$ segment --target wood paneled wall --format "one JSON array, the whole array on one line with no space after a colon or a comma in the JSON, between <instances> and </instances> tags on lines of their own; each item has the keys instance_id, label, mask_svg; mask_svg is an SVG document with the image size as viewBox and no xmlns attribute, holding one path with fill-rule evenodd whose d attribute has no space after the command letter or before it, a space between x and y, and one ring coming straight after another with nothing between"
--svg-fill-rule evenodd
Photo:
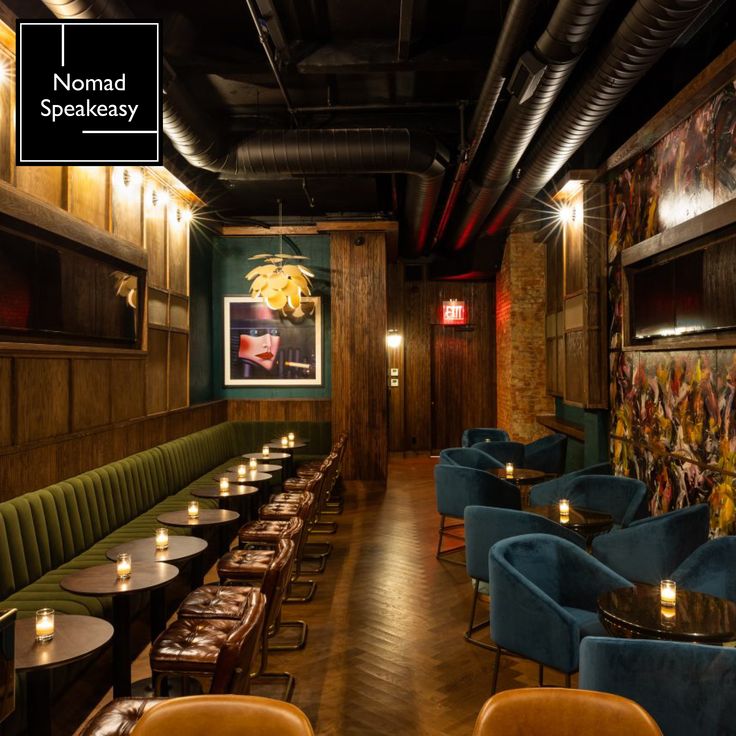
<instances>
[{"instance_id":1,"label":"wood paneled wall","mask_svg":"<svg viewBox=\"0 0 736 736\"><path fill-rule=\"evenodd\" d=\"M230 399L228 403L228 419L246 421L288 421L327 422L331 421L331 400L279 399L258 399L236 400Z\"/></svg>"},{"instance_id":2,"label":"wood paneled wall","mask_svg":"<svg viewBox=\"0 0 736 736\"><path fill-rule=\"evenodd\" d=\"M390 266L389 283L389 327L397 329L404 336L401 350L388 352L392 359L390 367L399 367L399 387L390 388L389 448L393 451L431 451L432 447L433 408L432 403L432 346L434 341L446 342L448 348L457 347L460 351L455 387L459 393L453 400L434 410L461 416L458 423L467 426L495 426L496 414L495 347L495 296L493 283L432 282L423 279L408 281L404 280L404 268L400 263ZM442 300L456 299L465 301L473 331L458 341L454 328L438 327ZM435 344L438 354L445 355L441 344ZM454 442L459 443L459 435Z\"/></svg>"},{"instance_id":3,"label":"wood paneled wall","mask_svg":"<svg viewBox=\"0 0 736 736\"><path fill-rule=\"evenodd\" d=\"M0 502L43 487L107 463L218 423L227 419L227 401L219 401L155 415L102 426L0 450ZM90 391L88 395L90 407L93 396ZM61 415L57 407L53 414ZM105 362L99 361L101 370Z\"/></svg>"},{"instance_id":4,"label":"wood paneled wall","mask_svg":"<svg viewBox=\"0 0 736 736\"><path fill-rule=\"evenodd\" d=\"M360 233L363 244L356 244L356 232L339 232L331 234L332 365L332 430L335 437L342 431L349 432L350 438L344 462L344 477L368 480L385 480L387 473L387 421L386 354L385 338L387 327L386 272L386 237L384 233L368 232Z\"/></svg>"}]
</instances>

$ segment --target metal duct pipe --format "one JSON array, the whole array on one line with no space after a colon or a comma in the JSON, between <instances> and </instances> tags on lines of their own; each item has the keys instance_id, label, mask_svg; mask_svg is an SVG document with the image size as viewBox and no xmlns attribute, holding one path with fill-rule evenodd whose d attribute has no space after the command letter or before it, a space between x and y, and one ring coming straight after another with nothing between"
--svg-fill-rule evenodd
<instances>
[{"instance_id":1,"label":"metal duct pipe","mask_svg":"<svg viewBox=\"0 0 736 736\"><path fill-rule=\"evenodd\" d=\"M561 168L624 97L661 57L681 34L709 4L712 0L637 0L606 47L587 73L559 106L558 111L552 116L549 126L530 148L522 165L523 174L520 180L508 189L485 225L488 234L496 233L506 225L517 210L529 204L534 197Z\"/></svg>"},{"instance_id":2,"label":"metal duct pipe","mask_svg":"<svg viewBox=\"0 0 736 736\"><path fill-rule=\"evenodd\" d=\"M539 63L547 67L530 99L521 102L517 95L511 99L498 129L481 163L482 181L472 187L462 216L453 229L452 247L457 250L466 247L474 238L511 179L518 163L583 53L588 40L611 0L560 0L546 29L536 43L529 61Z\"/></svg>"},{"instance_id":3,"label":"metal duct pipe","mask_svg":"<svg viewBox=\"0 0 736 736\"><path fill-rule=\"evenodd\" d=\"M531 19L537 7L537 0L512 0L505 16L490 66L483 85L467 134L468 142L466 150L462 153L451 188L432 241L432 247L436 246L443 236L455 208L456 202L491 118L501 91L505 82L510 61L517 56Z\"/></svg>"},{"instance_id":4,"label":"metal duct pipe","mask_svg":"<svg viewBox=\"0 0 736 736\"><path fill-rule=\"evenodd\" d=\"M58 19L71 20L121 19L129 19L133 17L130 11L124 3L119 0L42 0L47 7Z\"/></svg>"}]
</instances>

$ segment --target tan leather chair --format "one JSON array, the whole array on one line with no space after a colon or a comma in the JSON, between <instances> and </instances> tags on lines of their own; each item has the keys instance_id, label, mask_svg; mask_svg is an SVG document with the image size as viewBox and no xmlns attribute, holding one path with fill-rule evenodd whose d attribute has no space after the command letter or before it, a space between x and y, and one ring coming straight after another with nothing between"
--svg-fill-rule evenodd
<instances>
[{"instance_id":1,"label":"tan leather chair","mask_svg":"<svg viewBox=\"0 0 736 736\"><path fill-rule=\"evenodd\" d=\"M178 736L199 736L210 733L220 736L315 736L311 724L302 711L288 703L261 697L230 695L204 695L168 699L157 702L142 712L132 724L134 736L160 736L164 734L174 734Z\"/></svg>"},{"instance_id":2,"label":"tan leather chair","mask_svg":"<svg viewBox=\"0 0 736 736\"><path fill-rule=\"evenodd\" d=\"M499 693L490 698L482 708L475 725L473 736L576 736L580 734L594 734L598 736L662 736L662 732L653 719L644 709L632 700L608 693L560 688L522 688Z\"/></svg>"}]
</instances>

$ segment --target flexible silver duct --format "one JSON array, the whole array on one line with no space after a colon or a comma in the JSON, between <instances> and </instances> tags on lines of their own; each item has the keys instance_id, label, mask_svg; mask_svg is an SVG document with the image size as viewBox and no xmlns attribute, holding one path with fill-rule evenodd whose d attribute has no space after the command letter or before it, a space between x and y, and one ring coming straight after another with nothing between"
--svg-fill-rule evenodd
<instances>
[{"instance_id":1,"label":"flexible silver duct","mask_svg":"<svg viewBox=\"0 0 736 736\"><path fill-rule=\"evenodd\" d=\"M507 76L511 61L518 56L530 22L538 5L537 0L512 0L504 18L504 22L495 47L493 57L487 74L467 133L468 141L467 150L459 163L441 215L433 236L432 247L436 246L442 238L455 208L457 200L491 118Z\"/></svg>"},{"instance_id":2,"label":"flexible silver duct","mask_svg":"<svg viewBox=\"0 0 736 736\"><path fill-rule=\"evenodd\" d=\"M523 177L508 189L485 225L487 234L494 234L507 225L517 210L528 205L537 194L570 158L624 97L661 57L686 28L710 5L711 0L638 0L635 4L589 71L561 103L545 131L529 149L522 164Z\"/></svg>"},{"instance_id":3,"label":"flexible silver duct","mask_svg":"<svg viewBox=\"0 0 736 736\"><path fill-rule=\"evenodd\" d=\"M114 19L128 19L133 17L130 11L125 4L119 0L43 0L44 4L57 18L67 20L79 20Z\"/></svg>"},{"instance_id":4,"label":"flexible silver duct","mask_svg":"<svg viewBox=\"0 0 736 736\"><path fill-rule=\"evenodd\" d=\"M472 185L462 216L453 226L450 241L453 249L460 250L473 241L479 230L511 179L518 163L579 60L592 33L611 0L560 0L546 29L538 40L532 52L535 58L547 67L532 97L521 104L516 96L510 100L503 118L480 165L481 183Z\"/></svg>"}]
</instances>

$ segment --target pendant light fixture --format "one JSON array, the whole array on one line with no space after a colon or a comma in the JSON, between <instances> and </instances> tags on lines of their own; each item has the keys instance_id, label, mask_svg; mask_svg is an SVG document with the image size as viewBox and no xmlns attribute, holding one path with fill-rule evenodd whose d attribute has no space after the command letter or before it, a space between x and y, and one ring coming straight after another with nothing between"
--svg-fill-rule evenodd
<instances>
[{"instance_id":1,"label":"pendant light fixture","mask_svg":"<svg viewBox=\"0 0 736 736\"><path fill-rule=\"evenodd\" d=\"M256 261L261 260L263 264L255 267L244 277L251 282L250 291L251 296L262 299L267 307L275 311L281 310L285 315L292 315L297 318L312 310L303 309L303 298L311 295L311 279L315 275L302 265L288 262L308 260L306 256L294 254L283 254L283 203L279 199L279 253L253 255L248 260Z\"/></svg>"}]
</instances>

